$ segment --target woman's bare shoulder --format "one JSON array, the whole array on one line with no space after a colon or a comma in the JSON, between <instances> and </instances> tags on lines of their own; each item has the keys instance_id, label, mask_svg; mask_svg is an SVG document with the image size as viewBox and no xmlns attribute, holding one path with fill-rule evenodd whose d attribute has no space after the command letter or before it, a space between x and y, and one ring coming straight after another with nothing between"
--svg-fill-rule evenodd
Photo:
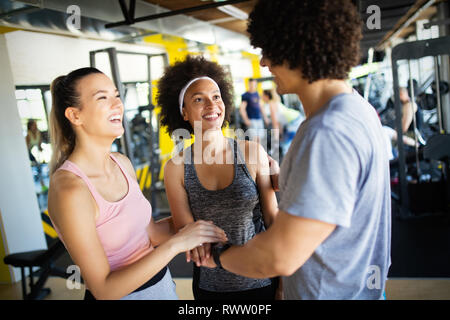
<instances>
[{"instance_id":1,"label":"woman's bare shoulder","mask_svg":"<svg viewBox=\"0 0 450 320\"><path fill-rule=\"evenodd\" d=\"M83 205L88 205L92 202L86 199L92 199L90 192L85 182L78 176L66 170L58 170L51 176L48 197L48 201L49 213L52 214L65 211L66 210L57 210L61 208L76 207Z\"/></svg>"},{"instance_id":2,"label":"woman's bare shoulder","mask_svg":"<svg viewBox=\"0 0 450 320\"><path fill-rule=\"evenodd\" d=\"M238 141L238 145L242 154L244 155L245 160L247 164L252 164L256 165L257 164L261 161L261 157L263 156L267 156L267 154L264 149L260 143L254 141L244 140L236 140Z\"/></svg>"},{"instance_id":3,"label":"woman's bare shoulder","mask_svg":"<svg viewBox=\"0 0 450 320\"><path fill-rule=\"evenodd\" d=\"M51 176L50 183L50 191L61 192L65 192L69 191L72 192L84 187L84 183L82 179L78 176L71 172L66 170L58 170Z\"/></svg>"},{"instance_id":4,"label":"woman's bare shoulder","mask_svg":"<svg viewBox=\"0 0 450 320\"><path fill-rule=\"evenodd\" d=\"M177 154L175 155L166 162L164 166L164 172L169 174L174 175L184 174L184 163L185 165L184 158L184 150L182 150Z\"/></svg>"}]
</instances>

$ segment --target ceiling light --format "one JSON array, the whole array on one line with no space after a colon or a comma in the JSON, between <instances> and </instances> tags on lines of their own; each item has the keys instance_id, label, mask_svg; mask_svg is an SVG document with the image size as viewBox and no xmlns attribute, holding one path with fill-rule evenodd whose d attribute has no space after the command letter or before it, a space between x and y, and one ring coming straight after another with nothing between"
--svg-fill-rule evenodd
<instances>
[{"instance_id":1,"label":"ceiling light","mask_svg":"<svg viewBox=\"0 0 450 320\"><path fill-rule=\"evenodd\" d=\"M225 5L223 6L217 8L217 9L237 19L243 20L247 20L248 18L248 14L242 10L234 6L230 5Z\"/></svg>"}]
</instances>

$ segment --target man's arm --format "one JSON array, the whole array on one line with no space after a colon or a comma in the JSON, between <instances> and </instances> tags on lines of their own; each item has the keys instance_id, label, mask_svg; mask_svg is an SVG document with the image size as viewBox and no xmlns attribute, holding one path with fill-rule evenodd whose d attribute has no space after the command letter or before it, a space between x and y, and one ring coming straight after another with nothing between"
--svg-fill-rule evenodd
<instances>
[{"instance_id":1,"label":"man's arm","mask_svg":"<svg viewBox=\"0 0 450 320\"><path fill-rule=\"evenodd\" d=\"M281 275L291 275L307 261L318 247L333 232L337 225L349 227L351 223L351 217L358 192L358 178L361 171L358 151L345 132L341 132L330 128L323 128L304 136L302 142L302 148L290 163L293 168L286 177L286 188L279 205L279 212L270 228L266 231L257 235L243 246L230 248L220 255L220 263L228 271L252 278L263 278ZM330 163L330 155L334 156ZM295 216L298 212L302 216Z\"/></svg>"},{"instance_id":2,"label":"man's arm","mask_svg":"<svg viewBox=\"0 0 450 320\"><path fill-rule=\"evenodd\" d=\"M413 120L414 114L417 110L417 106L416 104L409 101L402 104L402 128L403 132L407 132L407 131Z\"/></svg>"},{"instance_id":3,"label":"man's arm","mask_svg":"<svg viewBox=\"0 0 450 320\"><path fill-rule=\"evenodd\" d=\"M317 220L294 216L280 210L272 226L266 231L257 235L243 246L233 246L221 254L220 259L223 268L231 272L244 276L254 278L264 278L282 275L287 276L292 274L306 262L316 249L335 229L336 225L327 223Z\"/></svg>"},{"instance_id":4,"label":"man's arm","mask_svg":"<svg viewBox=\"0 0 450 320\"><path fill-rule=\"evenodd\" d=\"M413 147L415 147L416 144L415 140L406 135L402 135L402 139L404 144ZM390 132L392 136L392 140L394 141L398 141L398 138L397 131L394 130L394 129L387 127Z\"/></svg>"}]
</instances>

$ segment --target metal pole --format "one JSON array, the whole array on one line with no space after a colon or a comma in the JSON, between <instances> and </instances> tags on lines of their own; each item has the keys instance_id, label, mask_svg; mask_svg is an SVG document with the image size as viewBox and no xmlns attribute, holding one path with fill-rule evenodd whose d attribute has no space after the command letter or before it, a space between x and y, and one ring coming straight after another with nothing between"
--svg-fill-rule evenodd
<instances>
[{"instance_id":1,"label":"metal pole","mask_svg":"<svg viewBox=\"0 0 450 320\"><path fill-rule=\"evenodd\" d=\"M168 67L169 65L169 59L167 53L164 53L160 55L163 57L164 68Z\"/></svg>"},{"instance_id":2,"label":"metal pole","mask_svg":"<svg viewBox=\"0 0 450 320\"><path fill-rule=\"evenodd\" d=\"M41 10L41 8L39 7L27 7L29 6L21 8L6 12L0 13L0 19L8 19L14 16L24 14L30 14L33 12Z\"/></svg>"},{"instance_id":3,"label":"metal pole","mask_svg":"<svg viewBox=\"0 0 450 320\"><path fill-rule=\"evenodd\" d=\"M26 281L25 272L24 268L26 267L21 267L21 278L22 276L21 282L23 298L23 300L28 300L28 297L26 287Z\"/></svg>"},{"instance_id":4,"label":"metal pole","mask_svg":"<svg viewBox=\"0 0 450 320\"><path fill-rule=\"evenodd\" d=\"M148 100L150 106L152 103L152 87L151 70L151 60L152 56L150 55L148 55L147 58L147 65L148 79L147 77L148 85Z\"/></svg>"},{"instance_id":5,"label":"metal pole","mask_svg":"<svg viewBox=\"0 0 450 320\"><path fill-rule=\"evenodd\" d=\"M121 97L124 98L124 90L123 85L121 81L120 76L118 65L116 49L112 47L107 49L106 50L108 54L110 62L112 77ZM123 147L124 147L124 151L125 155L129 158L134 167L135 165L135 160L132 153L131 146L130 133L128 123L125 112L124 111L123 123L124 129L124 133L121 138L121 142Z\"/></svg>"},{"instance_id":6,"label":"metal pole","mask_svg":"<svg viewBox=\"0 0 450 320\"><path fill-rule=\"evenodd\" d=\"M406 174L405 155L403 140L402 123L402 110L400 100L399 88L398 69L397 61L392 55L392 66L393 78L394 92L395 114L395 118L397 134L398 153L399 177L399 197L400 217L407 217L407 206L409 202L407 188Z\"/></svg>"},{"instance_id":7,"label":"metal pole","mask_svg":"<svg viewBox=\"0 0 450 320\"><path fill-rule=\"evenodd\" d=\"M164 12L165 13L154 14L142 17L132 19L131 22L125 15L125 21L118 22L105 24L106 29L124 25L129 25L140 22L153 20L182 14L185 14L197 11L220 7L226 5L230 5L250 1L248 0L226 0L228 1L215 2L204 5L197 6L193 7L170 11Z\"/></svg>"},{"instance_id":8,"label":"metal pole","mask_svg":"<svg viewBox=\"0 0 450 320\"><path fill-rule=\"evenodd\" d=\"M30 288L33 289L34 287L33 271L33 267L31 266L27 268L29 269L30 284Z\"/></svg>"},{"instance_id":9,"label":"metal pole","mask_svg":"<svg viewBox=\"0 0 450 320\"><path fill-rule=\"evenodd\" d=\"M150 121L149 125L150 129L150 142L149 146L150 150L150 166L151 176L150 195L151 199L150 199L153 210L153 215L158 217L159 213L159 209L157 205L156 188L156 183L158 178L157 174L159 165L159 157L158 146L156 142L158 138L153 126L154 108L152 101L152 91L151 68L151 55L148 55L147 58L148 86L148 97L150 116Z\"/></svg>"},{"instance_id":10,"label":"metal pole","mask_svg":"<svg viewBox=\"0 0 450 320\"><path fill-rule=\"evenodd\" d=\"M440 91L440 84L439 65L438 56L434 56L434 60L435 80L436 86L437 106L437 111L439 127L439 133L444 134L442 116L441 96Z\"/></svg>"},{"instance_id":11,"label":"metal pole","mask_svg":"<svg viewBox=\"0 0 450 320\"><path fill-rule=\"evenodd\" d=\"M441 106L443 130L444 134L446 133L450 133L450 94L446 94L441 96ZM441 80L449 82L450 78L450 58L449 56L450 52L446 51L448 52L440 54L439 63L439 75ZM438 3L436 7L437 9L437 19L442 20L449 21L450 15L450 1L443 1ZM450 25L446 24L439 27L439 37L450 36Z\"/></svg>"},{"instance_id":12,"label":"metal pole","mask_svg":"<svg viewBox=\"0 0 450 320\"><path fill-rule=\"evenodd\" d=\"M445 134L445 132L442 119L443 119L442 108L441 98L440 87L440 76L439 63L438 56L434 56L434 64L435 78L437 102L437 110L439 129L439 133L441 134ZM441 167L441 170L444 177L447 176L446 166L445 162L438 161Z\"/></svg>"},{"instance_id":13,"label":"metal pole","mask_svg":"<svg viewBox=\"0 0 450 320\"><path fill-rule=\"evenodd\" d=\"M93 51L91 51L89 55L90 61L90 66L94 68L96 67L95 56L96 53Z\"/></svg>"},{"instance_id":14,"label":"metal pole","mask_svg":"<svg viewBox=\"0 0 450 320\"><path fill-rule=\"evenodd\" d=\"M411 108L413 116L414 139L415 141L415 154L416 162L417 176L418 180L421 174L419 158L418 141L417 134L416 113L414 109L415 101L415 95L413 81L411 71L411 63L409 59L408 58L408 63L409 79Z\"/></svg>"}]
</instances>

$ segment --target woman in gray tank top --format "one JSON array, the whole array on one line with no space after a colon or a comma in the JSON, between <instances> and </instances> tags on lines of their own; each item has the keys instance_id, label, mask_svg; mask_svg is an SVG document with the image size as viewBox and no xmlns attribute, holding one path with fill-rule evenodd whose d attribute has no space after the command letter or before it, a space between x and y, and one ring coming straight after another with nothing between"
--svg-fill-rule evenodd
<instances>
[{"instance_id":1,"label":"woman in gray tank top","mask_svg":"<svg viewBox=\"0 0 450 320\"><path fill-rule=\"evenodd\" d=\"M169 67L159 82L157 101L161 108L161 124L167 126L169 133L177 137L182 136L188 139L195 133L195 143L171 158L165 167L164 178L168 200L176 230L195 220L209 220L226 232L230 245L242 245L270 226L277 212L278 207L276 197L270 181L268 156L262 146L255 142L228 138L223 135L222 128L232 113L233 99L232 87L225 72L220 66L201 57L189 57L185 60ZM209 243L187 252L187 261L194 261L193 291L195 298L203 300L210 299L274 299L279 279L257 279L240 276L229 272L221 268L206 268L205 263L212 251Z\"/></svg>"}]
</instances>

